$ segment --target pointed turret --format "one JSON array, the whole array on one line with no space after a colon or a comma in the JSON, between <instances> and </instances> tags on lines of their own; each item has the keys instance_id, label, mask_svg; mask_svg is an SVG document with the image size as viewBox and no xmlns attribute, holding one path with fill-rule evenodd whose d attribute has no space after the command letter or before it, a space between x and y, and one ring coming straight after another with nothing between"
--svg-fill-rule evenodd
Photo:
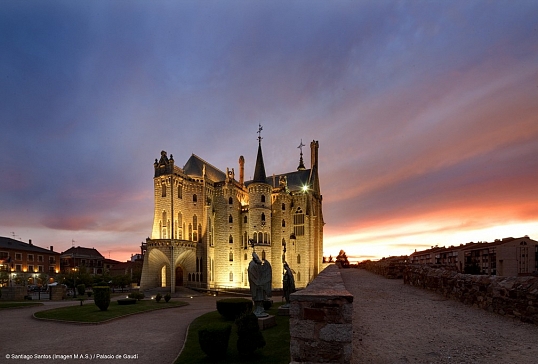
<instances>
[{"instance_id":1,"label":"pointed turret","mask_svg":"<svg viewBox=\"0 0 538 364\"><path fill-rule=\"evenodd\" d=\"M266 176L261 147L261 138L262 140L261 133L262 128L259 124L258 137L259 144L256 162L254 175L253 180L253 182L259 182L266 183Z\"/></svg>"}]
</instances>

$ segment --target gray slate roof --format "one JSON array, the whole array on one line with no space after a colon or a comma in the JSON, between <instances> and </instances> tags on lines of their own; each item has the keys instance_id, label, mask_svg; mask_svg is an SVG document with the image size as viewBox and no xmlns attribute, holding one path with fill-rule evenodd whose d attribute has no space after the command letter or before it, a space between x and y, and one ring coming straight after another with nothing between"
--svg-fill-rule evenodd
<instances>
[{"instance_id":1,"label":"gray slate roof","mask_svg":"<svg viewBox=\"0 0 538 364\"><path fill-rule=\"evenodd\" d=\"M43 248L10 238L6 237L0 237L0 249L10 249L17 250L34 252L38 253L59 254L59 253Z\"/></svg>"}]
</instances>

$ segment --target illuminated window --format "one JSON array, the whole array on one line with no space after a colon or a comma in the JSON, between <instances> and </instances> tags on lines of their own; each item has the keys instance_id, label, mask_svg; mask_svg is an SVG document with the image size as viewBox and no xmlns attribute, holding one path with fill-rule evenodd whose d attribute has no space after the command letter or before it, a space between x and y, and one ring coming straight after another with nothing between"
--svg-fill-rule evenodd
<instances>
[{"instance_id":1,"label":"illuminated window","mask_svg":"<svg viewBox=\"0 0 538 364\"><path fill-rule=\"evenodd\" d=\"M298 207L294 215L294 232L295 236L304 236L304 214L300 207Z\"/></svg>"}]
</instances>

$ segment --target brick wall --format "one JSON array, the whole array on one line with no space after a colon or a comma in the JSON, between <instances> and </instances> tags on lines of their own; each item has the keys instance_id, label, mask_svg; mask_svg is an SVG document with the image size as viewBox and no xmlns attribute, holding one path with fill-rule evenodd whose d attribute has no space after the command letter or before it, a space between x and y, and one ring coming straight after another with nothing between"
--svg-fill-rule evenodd
<instances>
[{"instance_id":1,"label":"brick wall","mask_svg":"<svg viewBox=\"0 0 538 364\"><path fill-rule=\"evenodd\" d=\"M519 318L521 321L538 324L538 277L503 277L479 275L469 275L441 269L436 269L424 266L410 265L404 271L404 283L437 292L448 298L503 315Z\"/></svg>"},{"instance_id":2,"label":"brick wall","mask_svg":"<svg viewBox=\"0 0 538 364\"><path fill-rule=\"evenodd\" d=\"M353 296L346 290L338 268L334 265L330 265L315 278L308 287L291 295L290 320L290 351L292 363L306 362L313 363L350 363L352 356L352 336Z\"/></svg>"}]
</instances>

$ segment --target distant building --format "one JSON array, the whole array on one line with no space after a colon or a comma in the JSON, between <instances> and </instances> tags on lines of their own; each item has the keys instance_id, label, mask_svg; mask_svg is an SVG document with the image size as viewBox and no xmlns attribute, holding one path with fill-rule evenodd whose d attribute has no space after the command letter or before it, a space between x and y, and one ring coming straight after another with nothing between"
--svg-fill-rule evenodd
<instances>
[{"instance_id":1,"label":"distant building","mask_svg":"<svg viewBox=\"0 0 538 364\"><path fill-rule=\"evenodd\" d=\"M414 264L435 264L464 273L506 276L517 276L534 274L538 274L538 242L526 236L519 238L506 238L492 242L486 242L470 243L458 246L452 246L448 248L435 246L423 251L416 251L410 255L410 262Z\"/></svg>"},{"instance_id":2,"label":"distant building","mask_svg":"<svg viewBox=\"0 0 538 364\"><path fill-rule=\"evenodd\" d=\"M176 286L229 287L248 288L248 277L247 268L251 258L253 244L260 258L269 261L272 266L274 288L282 287L283 250L286 246L286 259L295 274L296 287L304 287L322 270L323 228L322 199L318 174L318 141L311 141L311 169L304 167L302 155L302 142L299 165L296 171L266 176L262 153L261 140L259 136L258 152L252 181L244 180L245 158L239 157L239 175L237 179L233 168L222 171L193 154L182 168L176 166L172 155L162 152L159 160L154 162L154 218L151 236L141 248L145 256L140 288L170 287L173 292Z\"/></svg>"},{"instance_id":3,"label":"distant building","mask_svg":"<svg viewBox=\"0 0 538 364\"><path fill-rule=\"evenodd\" d=\"M61 269L62 273L69 273L72 271L81 267L85 267L90 274L103 274L105 267L105 258L94 248L79 247L70 248L61 254Z\"/></svg>"},{"instance_id":4,"label":"distant building","mask_svg":"<svg viewBox=\"0 0 538 364\"><path fill-rule=\"evenodd\" d=\"M60 271L60 253L54 252L52 246L48 249L43 248L33 245L31 240L27 243L9 238L5 237L0 237L0 286L14 285L45 284L54 282L54 278Z\"/></svg>"}]
</instances>

